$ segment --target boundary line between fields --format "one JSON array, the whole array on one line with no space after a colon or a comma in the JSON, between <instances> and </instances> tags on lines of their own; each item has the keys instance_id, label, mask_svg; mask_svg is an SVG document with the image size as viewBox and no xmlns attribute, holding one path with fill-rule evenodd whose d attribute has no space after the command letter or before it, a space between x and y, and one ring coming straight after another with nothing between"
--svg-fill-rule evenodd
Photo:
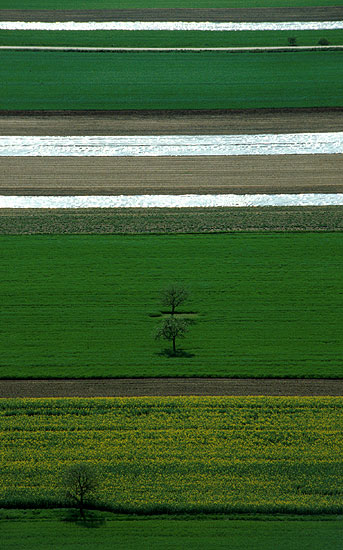
<instances>
[{"instance_id":1,"label":"boundary line between fields","mask_svg":"<svg viewBox=\"0 0 343 550\"><path fill-rule=\"evenodd\" d=\"M0 398L31 398L68 397L112 397L207 396L282 396L286 397L301 396L323 396L343 397L343 379L317 379L265 378L259 379L247 378L113 378L103 379L9 379L0 380Z\"/></svg>"}]
</instances>

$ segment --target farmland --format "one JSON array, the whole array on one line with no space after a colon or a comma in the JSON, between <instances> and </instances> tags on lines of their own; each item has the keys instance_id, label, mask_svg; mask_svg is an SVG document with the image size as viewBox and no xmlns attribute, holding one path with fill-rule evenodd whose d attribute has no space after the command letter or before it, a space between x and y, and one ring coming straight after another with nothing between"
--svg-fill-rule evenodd
<instances>
[{"instance_id":1,"label":"farmland","mask_svg":"<svg viewBox=\"0 0 343 550\"><path fill-rule=\"evenodd\" d=\"M325 519L305 521L278 519L271 521L225 519L221 518L184 519L176 518L134 518L103 513L97 513L94 525L89 521L89 527L101 525L101 529L83 529L72 523L63 522L66 512L36 510L6 512L5 515L14 519L0 521L2 535L6 541L6 550L33 550L46 550L47 546L56 550L92 550L99 547L105 550L112 550L115 546L116 550L180 550L186 547L192 550L207 550L211 548L226 550L229 539L231 550L245 550L248 544L256 550L275 550L275 545L281 550L321 550L326 546L333 550L341 550L342 521Z\"/></svg>"},{"instance_id":2,"label":"farmland","mask_svg":"<svg viewBox=\"0 0 343 550\"><path fill-rule=\"evenodd\" d=\"M335 377L342 377L342 303L341 284L342 258L341 235L337 233L268 234L166 235L2 236L0 241L2 254L1 268L3 325L0 377L138 377L142 376ZM167 345L154 341L154 334L161 315L159 292L173 280L186 284L192 294L185 311L194 312L197 322L182 345L183 357L170 358L164 349Z\"/></svg>"},{"instance_id":3,"label":"farmland","mask_svg":"<svg viewBox=\"0 0 343 550\"><path fill-rule=\"evenodd\" d=\"M343 486L341 459L343 449L342 430L343 398L223 397L167 397L163 398L64 399L25 399L1 400L2 480L0 491L0 505L7 507L29 506L35 508L65 504L61 476L69 464L85 461L95 465L102 480L102 486L92 503L105 506L114 511L149 513L234 513L278 513L335 514L342 513L341 497Z\"/></svg>"},{"instance_id":4,"label":"farmland","mask_svg":"<svg viewBox=\"0 0 343 550\"><path fill-rule=\"evenodd\" d=\"M343 45L343 30L302 31L242 31L236 32L186 31L81 31L0 31L0 44L14 46L79 46L104 47L146 47L163 48L198 47L202 48L211 47L268 47L275 46L280 47L289 45L287 38L291 37L295 39L298 46L316 46L321 38L325 38L330 45Z\"/></svg>"},{"instance_id":5,"label":"farmland","mask_svg":"<svg viewBox=\"0 0 343 550\"><path fill-rule=\"evenodd\" d=\"M0 57L0 79L5 82L0 99L1 110L78 109L218 109L308 107L330 107L341 106L343 91L343 52L241 53L210 52L194 53L155 53L91 53L38 51L33 57L32 52L2 51Z\"/></svg>"},{"instance_id":6,"label":"farmland","mask_svg":"<svg viewBox=\"0 0 343 550\"><path fill-rule=\"evenodd\" d=\"M9 9L52 10L56 9L75 10L94 9L94 0L14 0L2 0L1 5L1 9ZM129 0L117 0L115 4L116 9L153 9L166 8L170 9L177 8L213 8L213 0L137 0L133 1ZM273 7L289 7L291 0L216 0L215 5L216 8L250 8ZM292 6L337 6L337 0L295 0ZM105 9L113 9L113 0L96 0L96 7L98 10Z\"/></svg>"},{"instance_id":7,"label":"farmland","mask_svg":"<svg viewBox=\"0 0 343 550\"><path fill-rule=\"evenodd\" d=\"M343 231L343 206L313 207L303 207L286 207L196 208L187 208L187 210L169 208L131 209L87 209L67 211L63 209L1 209L0 214L0 234L5 235L32 234L128 234L203 233L219 233L249 231L277 232L290 231Z\"/></svg>"}]
</instances>

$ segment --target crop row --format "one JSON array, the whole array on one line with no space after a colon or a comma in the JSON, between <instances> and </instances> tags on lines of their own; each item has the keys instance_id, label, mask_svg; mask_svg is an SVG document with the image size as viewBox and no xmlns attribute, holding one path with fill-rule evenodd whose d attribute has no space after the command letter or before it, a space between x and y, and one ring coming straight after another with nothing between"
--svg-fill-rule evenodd
<instances>
[{"instance_id":1,"label":"crop row","mask_svg":"<svg viewBox=\"0 0 343 550\"><path fill-rule=\"evenodd\" d=\"M146 512L158 509L173 511L254 511L337 512L342 508L343 474L341 459L343 450L342 418L343 398L212 397L162 398L48 399L26 399L2 400L0 406L1 464L0 504L7 506L15 505L60 504L64 502L62 478L64 470L73 463L85 462L95 465L102 479L102 485L97 496L97 503L114 509Z\"/></svg>"}]
</instances>

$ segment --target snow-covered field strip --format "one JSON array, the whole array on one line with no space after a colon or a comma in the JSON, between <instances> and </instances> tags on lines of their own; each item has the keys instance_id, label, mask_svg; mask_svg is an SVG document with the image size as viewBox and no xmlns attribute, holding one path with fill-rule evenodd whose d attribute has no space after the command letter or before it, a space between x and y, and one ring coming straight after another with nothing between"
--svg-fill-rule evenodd
<instances>
[{"instance_id":1,"label":"snow-covered field strip","mask_svg":"<svg viewBox=\"0 0 343 550\"><path fill-rule=\"evenodd\" d=\"M105 156L190 156L263 155L316 154L343 154L343 132L319 133L271 134L243 135L182 135L112 136L0 136L0 156Z\"/></svg>"},{"instance_id":2,"label":"snow-covered field strip","mask_svg":"<svg viewBox=\"0 0 343 550\"><path fill-rule=\"evenodd\" d=\"M156 195L108 196L104 195L92 196L0 196L0 208L103 208L154 208L158 207L169 208L208 207L286 206L318 206L343 205L343 193L329 194L281 194L267 195L263 194L249 195L237 195L233 194L221 195L199 195L195 194L177 195Z\"/></svg>"},{"instance_id":3,"label":"snow-covered field strip","mask_svg":"<svg viewBox=\"0 0 343 550\"><path fill-rule=\"evenodd\" d=\"M319 21L263 22L185 22L181 21L167 22L132 21L88 22L34 22L12 21L0 21L0 30L48 30L55 31L95 31L100 30L107 31L116 30L137 31L141 30L150 31L175 31L179 30L186 31L286 31L309 30L336 30L343 29L343 21Z\"/></svg>"}]
</instances>

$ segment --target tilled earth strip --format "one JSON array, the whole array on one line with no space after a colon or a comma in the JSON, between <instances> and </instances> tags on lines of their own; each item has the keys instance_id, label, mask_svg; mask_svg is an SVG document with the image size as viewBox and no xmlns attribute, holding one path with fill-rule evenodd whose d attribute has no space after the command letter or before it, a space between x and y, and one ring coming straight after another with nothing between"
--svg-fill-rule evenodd
<instances>
[{"instance_id":1,"label":"tilled earth strip","mask_svg":"<svg viewBox=\"0 0 343 550\"><path fill-rule=\"evenodd\" d=\"M193 395L214 396L256 396L260 395L279 396L343 396L343 379L235 379L193 378L189 379L175 378L160 379L156 378L148 378L144 379L100 379L78 380L74 379L58 380L0 380L0 398L87 397L122 397L145 396L189 396Z\"/></svg>"},{"instance_id":2,"label":"tilled earth strip","mask_svg":"<svg viewBox=\"0 0 343 550\"><path fill-rule=\"evenodd\" d=\"M261 194L288 193L343 193L343 155L324 155L200 156L174 157L0 157L0 195L61 195L140 195L163 194Z\"/></svg>"},{"instance_id":3,"label":"tilled earth strip","mask_svg":"<svg viewBox=\"0 0 343 550\"><path fill-rule=\"evenodd\" d=\"M128 9L92 10L0 10L0 21L39 21L43 22L70 21L80 22L85 21L192 21L234 22L295 21L331 21L343 19L343 6L326 6L322 7L295 7L273 8L263 8L201 9Z\"/></svg>"},{"instance_id":4,"label":"tilled earth strip","mask_svg":"<svg viewBox=\"0 0 343 550\"><path fill-rule=\"evenodd\" d=\"M170 111L93 111L0 111L0 135L58 135L62 136L75 135L188 135L215 134L244 134L322 132L343 131L343 108L329 108L305 109L266 109L256 110Z\"/></svg>"}]
</instances>

